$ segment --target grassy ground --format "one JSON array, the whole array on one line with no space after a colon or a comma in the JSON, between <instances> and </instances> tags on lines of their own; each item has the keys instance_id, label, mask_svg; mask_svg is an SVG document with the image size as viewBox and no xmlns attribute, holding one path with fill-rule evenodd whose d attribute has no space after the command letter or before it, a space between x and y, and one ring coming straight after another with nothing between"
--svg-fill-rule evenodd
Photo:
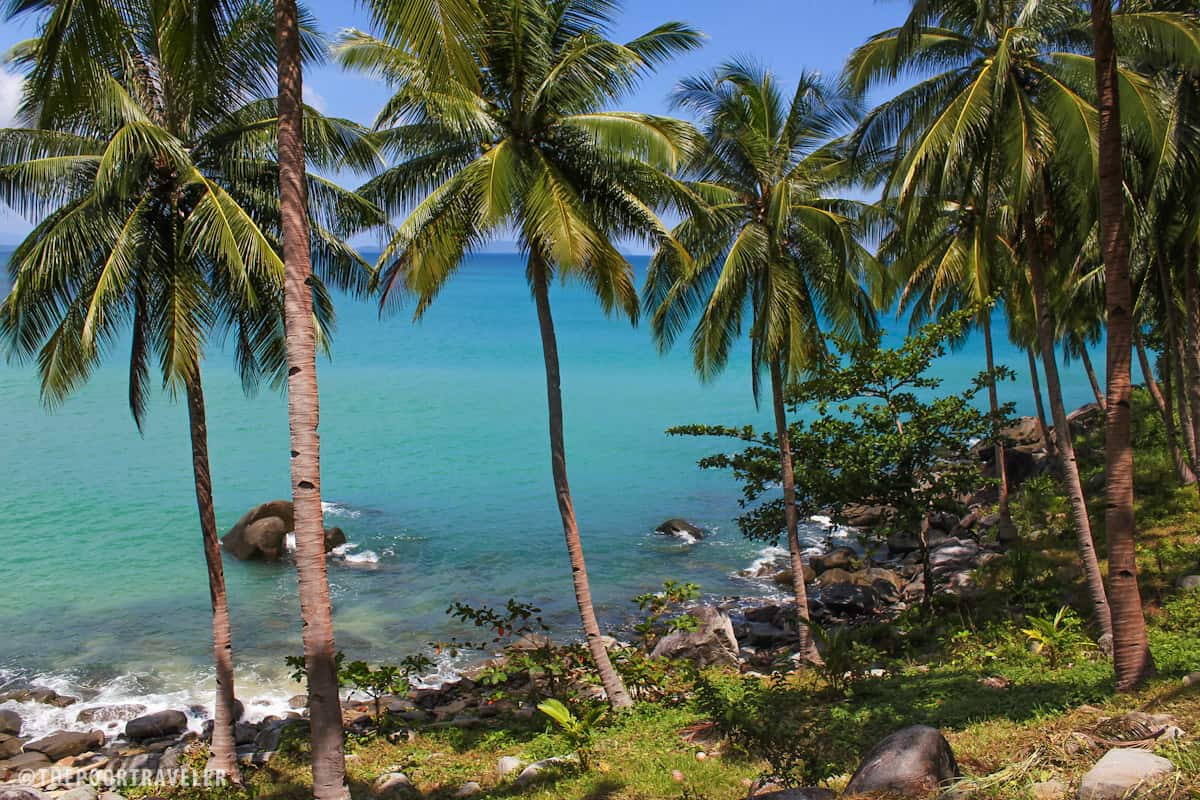
<instances>
[{"instance_id":1,"label":"grassy ground","mask_svg":"<svg viewBox=\"0 0 1200 800\"><path fill-rule=\"evenodd\" d=\"M521 787L496 776L497 759L508 754L529 761L568 753L572 747L541 718L489 720L490 729L417 731L394 744L381 737L350 741L346 768L355 798L367 798L372 781L383 772L403 770L425 798L450 798L467 781L479 782L484 798L524 798L730 800L746 797L752 782L764 777L841 788L866 748L898 727L921 722L944 730L963 771L962 797L1029 798L1031 784L1056 777L1071 788L1103 752L1077 733L1094 733L1103 720L1134 710L1171 714L1189 737L1156 749L1179 767L1175 779L1158 790L1159 797L1200 797L1200 734L1200 686L1186 688L1181 678L1200 667L1200 590L1186 594L1174 588L1179 575L1200 572L1200 503L1196 490L1176 488L1160 432L1143 396L1139 399L1137 476L1141 579L1159 676L1138 694L1115 696L1110 664L1091 646L1078 617L1069 615L1053 645L1034 653L1023 629L1068 605L1087 615L1066 502L1051 479L1034 480L1017 501L1015 514L1025 544L979 577L982 593L968 601L943 601L932 621L910 616L889 625L862 629L837 645L846 669L858 676L846 686L814 672L769 678L720 674L700 675L685 696L639 708L603 724L592 743L589 770L568 767ZM293 739L269 765L249 772L247 789L232 794L284 800L308 798L306 742ZM1097 511L1101 511L1102 444L1093 433L1080 440L1081 465ZM689 739L682 734L713 720L721 724ZM1096 540L1103 556L1103 521L1097 517Z\"/></svg>"}]
</instances>

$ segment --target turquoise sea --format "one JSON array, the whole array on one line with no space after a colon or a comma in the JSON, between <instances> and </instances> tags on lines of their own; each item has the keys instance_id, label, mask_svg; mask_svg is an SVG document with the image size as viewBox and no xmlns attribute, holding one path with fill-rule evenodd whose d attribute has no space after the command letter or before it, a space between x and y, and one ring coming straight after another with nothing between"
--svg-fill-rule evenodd
<instances>
[{"instance_id":1,"label":"turquoise sea","mask_svg":"<svg viewBox=\"0 0 1200 800\"><path fill-rule=\"evenodd\" d=\"M514 255L480 255L468 262L421 323L413 324L404 312L380 321L374 303L342 300L332 360L320 362L323 487L330 523L342 526L355 548L330 562L338 645L350 658L393 659L455 632L443 612L451 600L500 603L511 596L541 605L555 634L570 636L577 624L565 549L550 485L542 355L521 259ZM42 408L33 364L0 363L0 673L98 690L185 691L204 684L211 652L208 601L191 476L185 408L166 397L155 398L143 437L138 435L126 407L126 354L118 349L81 392L53 413ZM758 556L763 545L744 541L735 528L739 491L727 476L699 471L695 460L722 445L663 435L673 424L769 422L752 402L746 348L736 354L726 376L705 386L694 376L686 346L660 356L646 328L607 318L581 287L567 285L552 294L563 363L568 461L594 592L602 618L618 628L629 623L633 597L671 578L693 580L709 595L751 595L767 589L736 575ZM215 346L204 366L217 517L223 531L251 506L289 493L285 398L269 391L246 399L227 355ZM226 560L236 651L243 684L270 686L283 672L283 658L300 651L295 575L289 565ZM974 338L938 366L949 386L960 386L984 366L981 343ZM652 532L659 521L678 515L715 530L714 536L690 546ZM1005 348L998 358L1021 375L1003 390L1022 413L1033 413L1023 353ZM1092 399L1081 369L1074 364L1064 376L1070 406ZM889 318L887 328L901 334L905 323Z\"/></svg>"}]
</instances>

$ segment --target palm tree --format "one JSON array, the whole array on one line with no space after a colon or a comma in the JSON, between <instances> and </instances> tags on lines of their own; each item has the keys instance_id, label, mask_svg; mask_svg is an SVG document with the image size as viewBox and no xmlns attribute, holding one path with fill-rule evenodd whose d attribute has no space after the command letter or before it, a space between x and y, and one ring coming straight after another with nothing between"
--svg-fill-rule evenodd
<instances>
[{"instance_id":1,"label":"palm tree","mask_svg":"<svg viewBox=\"0 0 1200 800\"><path fill-rule=\"evenodd\" d=\"M552 475L587 645L611 704L621 708L632 703L607 654L593 606L582 544L567 475L559 358L548 288L555 277L582 281L595 292L605 311L637 319L639 307L630 264L612 244L616 236L636 236L656 243L669 240L669 231L653 212L676 188L668 175L686 154L690 127L663 117L605 110L644 74L675 55L699 46L700 35L683 24L668 23L622 45L606 38L616 4L594 0L440 0L436 25L422 1L376 0L370 6L383 38L349 30L334 51L342 64L383 77L395 92L375 121L381 146L405 159L367 183L360 191L395 215L408 214L386 244L377 264L381 306L412 293L419 318L472 249L498 231L515 231L527 256L526 274L537 310L546 371Z\"/></svg>"},{"instance_id":2,"label":"palm tree","mask_svg":"<svg viewBox=\"0 0 1200 800\"><path fill-rule=\"evenodd\" d=\"M46 11L42 36L17 46L17 60L28 76L20 115L31 127L0 131L0 201L31 218L36 226L10 257L12 290L0 308L0 335L16 358L37 356L44 402L56 406L84 382L120 335L130 333L129 407L140 430L147 407L152 362L157 361L164 389L186 394L195 489L210 590L217 685L211 768L238 780L234 735L234 671L229 612L212 497L201 364L208 341L229 334L245 388L253 392L262 377L282 377L281 264L278 255L278 207L269 188L277 170L273 149L262 134L276 125L266 76L270 67L271 16L262 2L156 3L131 1L119 5L18 4L10 12ZM329 163L362 153L361 132L345 121L326 120L310 111L308 120ZM363 266L323 224L315 250L329 273L348 277ZM351 196L326 183L322 206L353 206ZM322 326L330 322L329 300L318 282Z\"/></svg>"},{"instance_id":3,"label":"palm tree","mask_svg":"<svg viewBox=\"0 0 1200 800\"><path fill-rule=\"evenodd\" d=\"M824 354L822 317L837 335L852 337L875 328L874 309L863 278L870 259L855 239L855 219L863 211L858 204L834 197L833 190L848 183L846 164L833 137L854 123L857 107L839 88L810 73L802 74L790 99L785 98L775 76L755 65L733 60L706 74L683 81L674 94L675 105L699 114L708 147L693 166L692 190L710 203L677 226L674 236L689 256L670 246L659 249L651 263L644 304L653 312L653 331L662 348L668 348L693 318L697 318L691 340L696 370L707 381L723 370L748 313L755 400L762 371L769 375L781 470L785 520L802 656L817 660L807 625L809 616L795 500L795 476L784 398L786 383L817 364Z\"/></svg>"},{"instance_id":4,"label":"palm tree","mask_svg":"<svg viewBox=\"0 0 1200 800\"><path fill-rule=\"evenodd\" d=\"M330 594L328 582L320 488L319 399L315 360L318 339L309 284L312 278L302 82L303 66L300 18L295 0L274 0L274 22L277 53L279 114L278 135L279 168L278 179L285 272L284 303L292 493L295 518L296 554L310 723L313 796L319 800L346 800L350 796L345 780L344 738Z\"/></svg>"},{"instance_id":5,"label":"palm tree","mask_svg":"<svg viewBox=\"0 0 1200 800\"><path fill-rule=\"evenodd\" d=\"M898 238L906 252L908 283L931 310L944 303L977 302L1012 280L1001 280L1005 270L1013 270L1021 240L1044 246L1047 239L1031 231L1034 203L1044 196L1051 167L1087 187L1094 168L1093 143L1094 111L1077 86L1080 66L1089 64L1081 49L1080 16L1073 2L1024 3L1018 0L931 0L915 4L905 24L877 35L852 55L847 70L851 85L862 92L881 80L916 74L922 79L867 114L854 139L860 158L892 162L883 195L898 208ZM1098 626L1104 636L1110 627L1107 602L1063 407L1055 353L1055 331L1044 272L1060 260L1056 250L1040 251L1028 260L1044 368L1054 421L1058 453L1071 503L1083 564ZM1125 85L1142 87L1135 77L1127 77ZM1057 215L1042 220L1062 224Z\"/></svg>"},{"instance_id":6,"label":"palm tree","mask_svg":"<svg viewBox=\"0 0 1200 800\"><path fill-rule=\"evenodd\" d=\"M1136 569L1136 526L1133 503L1133 456L1130 427L1133 294L1129 270L1130 236L1126 219L1117 58L1110 0L1090 0L1098 116L1099 235L1103 256L1107 318L1106 329L1107 369L1105 461L1106 489L1105 520L1109 563L1108 592L1112 607L1114 642L1113 653L1118 691L1132 691L1155 671L1148 644Z\"/></svg>"}]
</instances>

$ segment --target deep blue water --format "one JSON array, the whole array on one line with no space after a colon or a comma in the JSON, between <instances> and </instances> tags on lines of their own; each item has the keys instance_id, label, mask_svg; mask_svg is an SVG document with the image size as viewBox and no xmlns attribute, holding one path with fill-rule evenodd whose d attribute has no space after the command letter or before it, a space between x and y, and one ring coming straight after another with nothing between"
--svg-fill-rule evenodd
<instances>
[{"instance_id":1,"label":"deep blue water","mask_svg":"<svg viewBox=\"0 0 1200 800\"><path fill-rule=\"evenodd\" d=\"M332 361L320 363L323 486L332 524L342 525L359 555L370 550L377 564L331 561L338 643L351 657L386 658L409 652L448 632L444 610L451 599L500 602L511 596L541 604L558 633L571 634L576 620L566 555L550 482L542 360L535 315L518 256L486 255L470 260L419 325L403 314L381 321L373 304L344 300ZM0 629L0 668L109 677L131 671L177 676L203 670L210 654L208 599L194 503L185 409L164 396L154 400L144 436L139 436L126 410L125 353L117 349L81 393L51 414L40 405L35 369L29 364L0 364ZM645 328L606 318L582 288L566 285L553 292L563 369L569 468L596 598L605 620L620 624L633 609L630 598L671 578L694 580L710 594L746 594L762 589L736 576L762 547L742 540L733 525L739 491L727 476L702 472L694 465L715 443L664 436L673 424L768 422L752 403L746 348L737 351L726 376L704 386L694 376L687 347L659 356ZM216 348L204 366L216 508L222 530L252 505L288 493L287 409L280 394L244 398L229 357ZM294 573L287 565L226 562L239 664L271 676L300 648ZM984 366L980 342L974 339L938 364L949 388L958 388ZM651 533L656 523L680 515L717 530L717 535L690 548ZM1004 347L998 358L1021 375L1003 390L1023 414L1033 412L1023 353ZM1092 398L1077 364L1064 374L1068 404L1079 405Z\"/></svg>"}]
</instances>

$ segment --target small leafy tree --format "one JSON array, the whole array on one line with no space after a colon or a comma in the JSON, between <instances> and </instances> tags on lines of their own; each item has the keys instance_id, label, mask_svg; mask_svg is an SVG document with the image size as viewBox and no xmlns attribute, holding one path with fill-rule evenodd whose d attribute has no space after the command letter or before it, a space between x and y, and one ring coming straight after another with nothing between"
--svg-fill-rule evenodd
<instances>
[{"instance_id":1,"label":"small leafy tree","mask_svg":"<svg viewBox=\"0 0 1200 800\"><path fill-rule=\"evenodd\" d=\"M788 426L795 456L797 512L808 516L826 510L838 520L847 506L858 504L879 505L892 509L881 532L917 532L925 582L923 606L928 612L932 602L933 579L922 522L927 515L940 511L963 512L961 498L985 483L971 451L977 442L995 441L1011 413L1011 403L994 414L980 410L980 395L998 380L1011 378L1011 371L1002 367L978 375L959 393L939 393L943 381L929 374L930 368L979 312L973 307L926 325L895 348L883 348L879 334L856 341L830 339L830 357L813 369L805 380L789 387L788 398L792 415L802 403L816 413L813 422L794 421ZM749 538L776 542L784 532L785 510L781 496L765 500L780 484L775 436L749 427L693 425L669 429L669 435L722 436L746 443L740 453L712 455L699 461L701 468L730 469L743 486L741 529Z\"/></svg>"},{"instance_id":2,"label":"small leafy tree","mask_svg":"<svg viewBox=\"0 0 1200 800\"><path fill-rule=\"evenodd\" d=\"M665 635L678 630L690 631L697 629L698 623L694 616L686 612L672 616L673 612L681 606L699 598L699 585L692 583L684 583L669 579L663 582L663 589L658 592L645 593L633 598L640 610L646 613L646 618L635 626L635 630L642 638L644 648L648 651L652 649L657 641Z\"/></svg>"},{"instance_id":3,"label":"small leafy tree","mask_svg":"<svg viewBox=\"0 0 1200 800\"><path fill-rule=\"evenodd\" d=\"M592 706L577 715L562 702L555 699L548 699L537 706L538 710L552 721L569 741L579 759L581 768L585 771L589 768L591 744L608 710L602 706Z\"/></svg>"}]
</instances>

